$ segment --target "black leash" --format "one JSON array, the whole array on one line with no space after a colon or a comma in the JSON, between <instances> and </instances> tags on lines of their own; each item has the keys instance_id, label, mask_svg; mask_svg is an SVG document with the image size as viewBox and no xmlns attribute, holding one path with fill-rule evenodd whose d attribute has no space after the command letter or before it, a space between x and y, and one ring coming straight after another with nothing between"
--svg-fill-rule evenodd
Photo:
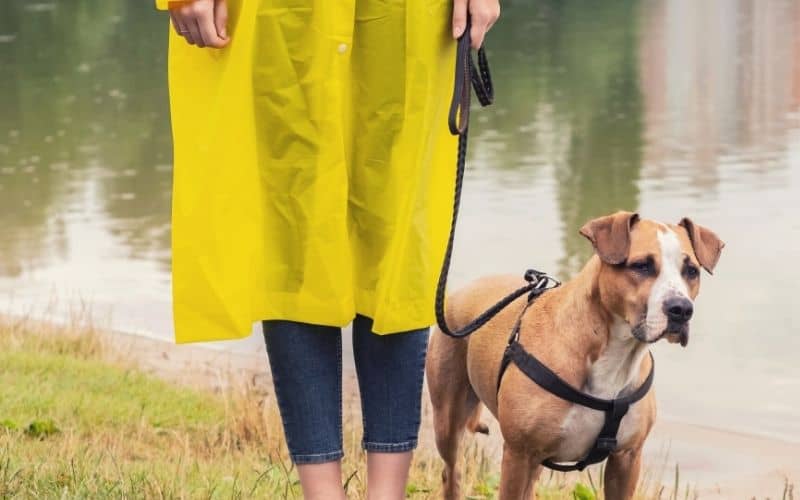
<instances>
[{"instance_id":1,"label":"black leash","mask_svg":"<svg viewBox=\"0 0 800 500\"><path fill-rule=\"evenodd\" d=\"M453 211L449 238L438 281L435 300L435 312L438 325L443 334L456 338L466 337L485 324L507 306L524 294L529 293L528 301L518 317L502 359L497 385L498 392L504 372L512 361L527 377L552 394L567 401L605 413L604 424L592 447L584 458L572 464L557 463L547 458L541 464L554 470L563 472L581 470L588 466L605 460L617 447L617 433L622 420L632 404L640 400L648 393L654 379L654 360L651 353L651 369L644 383L629 395L609 400L595 397L574 388L528 352L518 341L523 315L539 295L561 283L544 273L529 268L524 275L527 284L511 292L468 324L455 331L450 329L446 321L444 307L445 291L453 247L465 167L469 116L472 86L481 105L486 106L492 103L494 97L492 83L487 60L483 46L478 49L478 68L471 57L470 20L468 15L464 32L458 41L455 74L455 87L449 113L449 127L452 134L459 135Z\"/></svg>"},{"instance_id":2,"label":"black leash","mask_svg":"<svg viewBox=\"0 0 800 500\"><path fill-rule=\"evenodd\" d=\"M466 337L482 326L517 298L541 286L544 273L529 269L525 274L525 278L528 283L507 295L468 324L456 331L452 331L447 324L444 309L445 292L453 247L461 195L466 156L469 116L471 100L471 86L475 92L482 107L492 103L494 97L492 81L483 45L477 50L478 62L477 68L471 55L470 20L468 15L464 32L458 40L455 71L455 86L449 113L449 127L452 134L459 135L454 200L450 232L447 246L438 281L435 300L435 313L439 329L446 335L457 338ZM545 279L544 286L550 282Z\"/></svg>"}]
</instances>

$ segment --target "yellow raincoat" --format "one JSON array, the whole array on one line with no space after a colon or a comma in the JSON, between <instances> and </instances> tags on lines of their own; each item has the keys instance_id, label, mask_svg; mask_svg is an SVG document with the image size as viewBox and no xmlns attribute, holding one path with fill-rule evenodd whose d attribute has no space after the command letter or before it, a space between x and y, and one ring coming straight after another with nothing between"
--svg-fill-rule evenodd
<instances>
[{"instance_id":1,"label":"yellow raincoat","mask_svg":"<svg viewBox=\"0 0 800 500\"><path fill-rule=\"evenodd\" d=\"M169 82L174 154L172 214L172 263L174 324L176 343L242 338L250 334L254 320L285 319L335 326L347 325L357 312L373 318L377 334L398 332L433 325L435 284L446 244L452 208L456 138L448 133L447 113L452 90L455 43L450 34L452 0L228 0L230 45L222 49L192 47L171 28L169 43ZM157 8L167 8L167 0L156 0Z\"/></svg>"}]
</instances>

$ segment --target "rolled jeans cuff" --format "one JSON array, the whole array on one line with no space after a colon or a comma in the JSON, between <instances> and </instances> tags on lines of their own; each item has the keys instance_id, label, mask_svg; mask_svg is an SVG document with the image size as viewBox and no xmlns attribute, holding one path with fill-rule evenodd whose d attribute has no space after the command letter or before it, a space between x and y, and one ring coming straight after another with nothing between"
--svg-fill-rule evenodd
<instances>
[{"instance_id":1,"label":"rolled jeans cuff","mask_svg":"<svg viewBox=\"0 0 800 500\"><path fill-rule=\"evenodd\" d=\"M297 465L311 464L315 464L333 461L336 461L342 458L344 454L342 450L337 450L339 451L317 454L292 454L291 457L292 461Z\"/></svg>"},{"instance_id":2,"label":"rolled jeans cuff","mask_svg":"<svg viewBox=\"0 0 800 500\"><path fill-rule=\"evenodd\" d=\"M410 440L405 442L395 443L386 443L366 442L362 442L362 447L365 451L370 452L397 453L414 450L417 446L417 440Z\"/></svg>"}]
</instances>

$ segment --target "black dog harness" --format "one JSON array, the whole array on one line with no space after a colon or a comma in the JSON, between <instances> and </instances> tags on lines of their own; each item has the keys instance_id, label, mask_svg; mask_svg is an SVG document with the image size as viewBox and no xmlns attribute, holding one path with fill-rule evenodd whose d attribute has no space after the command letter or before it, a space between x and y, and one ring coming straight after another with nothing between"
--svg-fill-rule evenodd
<instances>
[{"instance_id":1,"label":"black dog harness","mask_svg":"<svg viewBox=\"0 0 800 500\"><path fill-rule=\"evenodd\" d=\"M503 375L512 362L529 378L541 387L556 396L569 402L603 412L605 416L604 424L592 447L584 458L572 464L557 463L548 458L541 463L551 469L564 472L577 470L581 471L588 466L605 460L617 447L617 433L623 418L628 411L631 405L642 399L648 392L652 384L654 376L654 360L651 353L651 369L645 381L634 391L627 395L614 399L601 399L580 391L562 379L534 356L525 350L519 340L521 324L525 313L539 295L552 288L558 286L558 282L545 274L530 269L526 274L526 280L536 285L529 294L527 303L521 312L514 326L502 359L497 381L498 394Z\"/></svg>"},{"instance_id":2,"label":"black dog harness","mask_svg":"<svg viewBox=\"0 0 800 500\"><path fill-rule=\"evenodd\" d=\"M459 330L453 332L447 325L444 310L444 297L453 246L465 166L471 86L483 107L493 102L493 88L487 60L483 47L478 50L478 68L470 56L470 19L468 15L463 35L458 40L455 77L455 87L449 115L450 132L459 136L453 212L449 238L436 290L435 309L438 326L443 333L454 338L466 337L485 324L507 306L528 292L528 301L516 321L503 356L497 382L498 392L504 372L512 362L529 378L544 389L561 399L605 413L604 424L592 447L584 458L573 464L561 464L548 459L541 462L544 466L557 471L583 470L587 466L605 460L617 447L617 435L622 419L632 405L646 395L652 384L654 373L654 361L651 354L651 369L644 383L630 394L611 400L598 398L574 388L523 348L519 341L520 327L523 315L540 294L560 285L558 281L536 270L529 270L524 274L527 284L513 291Z\"/></svg>"}]
</instances>

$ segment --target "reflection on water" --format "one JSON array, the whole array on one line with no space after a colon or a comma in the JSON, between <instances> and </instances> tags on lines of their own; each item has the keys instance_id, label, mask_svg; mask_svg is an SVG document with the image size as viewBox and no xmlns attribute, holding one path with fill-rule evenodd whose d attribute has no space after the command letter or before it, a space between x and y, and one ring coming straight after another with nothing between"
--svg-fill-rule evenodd
<instances>
[{"instance_id":1,"label":"reflection on water","mask_svg":"<svg viewBox=\"0 0 800 500\"><path fill-rule=\"evenodd\" d=\"M505 145L499 166L508 168L515 163L522 167L531 162L551 165L558 214L563 227L570 229L562 235L562 253L557 270L564 276L577 271L592 251L576 230L588 220L607 213L610 208L636 207L638 203L638 183L641 164L642 105L636 61L638 26L636 18L639 3L632 1L608 2L601 8L588 8L578 2L539 2L523 15L510 14L492 35L492 60L498 81L500 109L486 112L488 129L497 133L491 137ZM550 144L532 146L531 140ZM472 148L485 147L480 143Z\"/></svg>"},{"instance_id":2,"label":"reflection on water","mask_svg":"<svg viewBox=\"0 0 800 500\"><path fill-rule=\"evenodd\" d=\"M0 162L2 166L0 210L4 235L0 268L3 275L14 276L50 265L57 259L68 257L69 248L81 243L68 241L67 228L81 223L70 219L90 217L123 246L129 259L158 259L164 271L168 271L170 179L169 124L165 117L165 90L163 86L163 36L148 36L148 32L162 34L160 19L134 3L94 2L82 1L73 6L4 2L0 8L0 44Z\"/></svg>"},{"instance_id":3,"label":"reflection on water","mask_svg":"<svg viewBox=\"0 0 800 500\"><path fill-rule=\"evenodd\" d=\"M0 290L20 307L47 299L52 295L84 298L122 306L134 302L138 318L148 311L144 304L163 303L169 295L169 232L171 176L169 127L164 76L165 27L160 16L136 2L75 1L69 4L8 1L0 3L0 222L3 236L0 242ZM148 326L163 328L163 321Z\"/></svg>"},{"instance_id":4,"label":"reflection on water","mask_svg":"<svg viewBox=\"0 0 800 500\"><path fill-rule=\"evenodd\" d=\"M660 412L688 421L797 438L800 432L800 372L790 354L800 349L798 321L791 313L800 273L797 266L800 221L793 215L800 186L800 6L790 0L769 2L668 0L583 2L544 0L508 4L487 42L498 94L497 104L473 114L468 171L452 281L454 286L487 272L520 272L532 266L568 277L590 256L590 247L576 232L587 219L619 209L639 210L643 215L673 222L686 214L717 231L728 243L715 276L705 276L689 349L658 344ZM166 18L136 2L76 0L69 5L8 0L0 4L0 296L2 307L17 310L43 305L54 294L62 298L86 297L97 311L109 313L115 326L170 338L169 245L171 159L165 78ZM214 344L235 349L261 348L257 337L242 342Z\"/></svg>"}]
</instances>

